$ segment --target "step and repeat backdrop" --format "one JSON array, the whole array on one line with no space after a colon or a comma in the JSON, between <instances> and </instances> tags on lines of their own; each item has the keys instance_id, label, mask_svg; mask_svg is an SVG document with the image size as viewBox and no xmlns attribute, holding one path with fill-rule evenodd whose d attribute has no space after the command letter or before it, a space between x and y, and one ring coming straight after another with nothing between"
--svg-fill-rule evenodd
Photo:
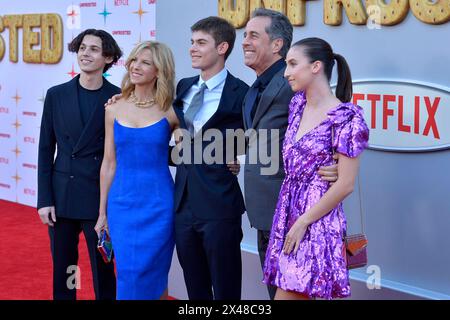
<instances>
[{"instance_id":1,"label":"step and repeat backdrop","mask_svg":"<svg viewBox=\"0 0 450 320\"><path fill-rule=\"evenodd\" d=\"M28 205L35 206L37 197L37 154L39 134L44 98L48 88L67 81L77 75L79 71L75 54L69 52L66 47L74 37L82 31L89 28L102 29L112 34L124 52L124 56L104 75L109 81L119 86L125 71L125 59L133 47L142 40L155 40L156 34L155 18L156 12L156 0L101 0L97 1L49 0L24 0L14 1L0 0L0 198Z\"/></svg>"},{"instance_id":2,"label":"step and repeat backdrop","mask_svg":"<svg viewBox=\"0 0 450 320\"><path fill-rule=\"evenodd\" d=\"M450 0L321 0L158 0L101 0L97 1L51 0L0 0L0 198L34 206L36 202L37 151L40 121L45 93L49 87L69 80L78 73L76 57L67 51L67 45L76 34L87 28L101 28L111 33L127 55L135 44L142 40L156 39L169 45L175 56L178 79L199 73L192 69L188 51L191 37L190 27L199 19L212 15L219 15L231 21L238 30L234 50L227 61L227 69L250 85L255 81L255 73L244 65L241 45L245 26L253 9L260 6L284 12L294 25L294 41L313 36L324 38L349 62L354 82L354 101L363 107L370 130L370 149L363 153L360 170L361 193L355 191L344 203L351 233L360 231L359 200L361 196L366 231L369 241L369 268L350 272L353 280L359 280L368 287L362 291L355 291L355 296L361 298L387 298L376 294L381 287L425 298L450 298L450 256L446 247L450 242L449 162L450 158ZM242 249L251 254L256 254L256 233L244 216ZM244 277L243 286L244 298L261 298L266 288ZM174 262L171 286L174 296L183 297L184 291L181 273ZM125 71L123 58L104 76L118 86ZM243 268L253 273L260 271L259 260L243 258ZM242 169L238 179L243 190Z\"/></svg>"}]
</instances>

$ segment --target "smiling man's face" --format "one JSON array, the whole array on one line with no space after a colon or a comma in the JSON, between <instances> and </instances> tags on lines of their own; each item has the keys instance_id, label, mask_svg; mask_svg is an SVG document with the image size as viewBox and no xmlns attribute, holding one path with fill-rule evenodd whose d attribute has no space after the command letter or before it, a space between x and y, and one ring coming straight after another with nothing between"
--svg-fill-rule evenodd
<instances>
[{"instance_id":1,"label":"smiling man's face","mask_svg":"<svg viewBox=\"0 0 450 320\"><path fill-rule=\"evenodd\" d=\"M86 73L94 73L99 72L100 69L102 72L105 65L112 62L112 58L103 56L102 46L102 42L101 38L93 35L85 35L77 53L77 58L79 66L82 71Z\"/></svg>"},{"instance_id":2,"label":"smiling man's face","mask_svg":"<svg viewBox=\"0 0 450 320\"><path fill-rule=\"evenodd\" d=\"M268 17L254 17L248 21L245 30L242 45L244 53L244 61L245 65L253 69L259 75L274 63L279 57L275 56L273 50L273 42L270 38L266 30L271 25L271 19Z\"/></svg>"}]
</instances>

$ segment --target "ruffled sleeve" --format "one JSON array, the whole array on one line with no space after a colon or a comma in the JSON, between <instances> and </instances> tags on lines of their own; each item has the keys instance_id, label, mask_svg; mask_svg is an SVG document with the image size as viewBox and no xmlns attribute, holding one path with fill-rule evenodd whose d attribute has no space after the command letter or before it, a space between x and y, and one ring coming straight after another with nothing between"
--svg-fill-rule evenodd
<instances>
[{"instance_id":1,"label":"ruffled sleeve","mask_svg":"<svg viewBox=\"0 0 450 320\"><path fill-rule=\"evenodd\" d=\"M331 111L328 115L332 123L332 127L334 130L333 148L339 153L352 158L356 157L368 146L369 130L363 116L363 112L362 108L351 103L346 103Z\"/></svg>"},{"instance_id":2,"label":"ruffled sleeve","mask_svg":"<svg viewBox=\"0 0 450 320\"><path fill-rule=\"evenodd\" d=\"M305 93L304 91L300 91L295 94L292 98L289 104L289 110L288 123L291 124L293 120L301 111L303 107L306 102Z\"/></svg>"}]
</instances>

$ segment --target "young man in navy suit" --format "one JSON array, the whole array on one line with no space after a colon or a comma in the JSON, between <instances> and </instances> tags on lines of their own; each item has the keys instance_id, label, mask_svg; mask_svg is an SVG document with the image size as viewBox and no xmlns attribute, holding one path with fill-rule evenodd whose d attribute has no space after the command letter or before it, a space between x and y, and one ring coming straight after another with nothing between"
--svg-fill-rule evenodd
<instances>
[{"instance_id":1,"label":"young man in navy suit","mask_svg":"<svg viewBox=\"0 0 450 320\"><path fill-rule=\"evenodd\" d=\"M241 108L243 99L249 87L245 83L231 75L225 68L225 62L232 50L236 36L234 27L225 20L217 17L208 17L197 22L191 27L192 35L190 53L193 68L200 70L200 76L182 79L177 86L177 96L174 102L174 108L180 120L181 128L189 132L185 138L193 147L182 152L191 152L191 160L195 161L194 150L203 154L210 141L202 141L203 134L212 129L220 132L222 138L215 140L217 154L221 152L224 156L219 163L206 164L203 158L200 163L181 162L177 167L175 182L175 231L177 255L183 271L189 299L198 300L239 300L241 296L242 271L240 245L242 239L241 216L245 210L243 197L236 177L227 166L227 162L234 160L232 155L226 153L226 129L243 129Z\"/></svg>"},{"instance_id":2,"label":"young man in navy suit","mask_svg":"<svg viewBox=\"0 0 450 320\"><path fill-rule=\"evenodd\" d=\"M99 185L99 178L104 149L104 103L112 96L120 92L119 88L111 84L102 76L122 55L120 48L110 34L102 30L88 29L77 36L69 45L69 51L76 52L81 74L70 81L49 89L45 99L40 134L38 162L38 198L37 209L42 222L48 225L49 229L53 262L53 296L55 300L76 300L78 251L79 233L83 231L86 239L91 263L96 299L115 299L116 285L113 263L106 264L97 250L98 235L94 229L98 219L100 194ZM55 160L55 148L57 148L57 155Z\"/></svg>"}]
</instances>

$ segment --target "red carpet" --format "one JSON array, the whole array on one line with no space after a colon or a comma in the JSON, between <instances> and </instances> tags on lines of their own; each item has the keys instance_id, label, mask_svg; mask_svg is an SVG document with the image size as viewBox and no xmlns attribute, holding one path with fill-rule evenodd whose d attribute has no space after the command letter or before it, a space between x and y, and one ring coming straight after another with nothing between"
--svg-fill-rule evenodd
<instances>
[{"instance_id":1,"label":"red carpet","mask_svg":"<svg viewBox=\"0 0 450 320\"><path fill-rule=\"evenodd\" d=\"M41 300L52 299L52 267L49 238L47 227L42 224L35 208L1 200L0 202L0 300ZM77 298L83 300L95 299L92 284L92 276L87 249L84 237L81 233L79 247L79 265L81 272L81 287L77 292Z\"/></svg>"}]
</instances>

